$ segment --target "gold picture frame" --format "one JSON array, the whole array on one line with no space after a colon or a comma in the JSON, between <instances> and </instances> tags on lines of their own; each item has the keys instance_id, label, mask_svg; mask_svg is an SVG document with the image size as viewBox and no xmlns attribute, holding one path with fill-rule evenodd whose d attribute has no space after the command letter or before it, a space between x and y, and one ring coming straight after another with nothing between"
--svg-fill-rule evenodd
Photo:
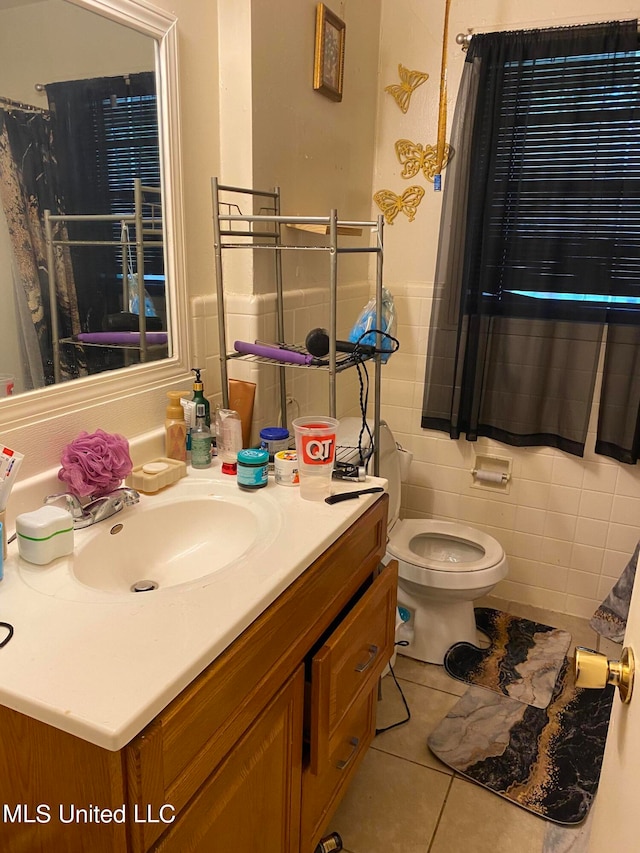
<instances>
[{"instance_id":1,"label":"gold picture frame","mask_svg":"<svg viewBox=\"0 0 640 853\"><path fill-rule=\"evenodd\" d=\"M332 100L338 102L342 100L343 86L345 42L346 24L326 7L324 3L318 3L316 17L316 28L314 70L314 89Z\"/></svg>"}]
</instances>

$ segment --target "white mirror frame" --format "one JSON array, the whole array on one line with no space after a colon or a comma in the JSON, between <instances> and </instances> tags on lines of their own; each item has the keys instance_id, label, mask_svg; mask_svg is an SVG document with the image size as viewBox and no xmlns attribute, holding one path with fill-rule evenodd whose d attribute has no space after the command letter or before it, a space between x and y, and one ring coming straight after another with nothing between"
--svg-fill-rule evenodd
<instances>
[{"instance_id":1,"label":"white mirror frame","mask_svg":"<svg viewBox=\"0 0 640 853\"><path fill-rule=\"evenodd\" d=\"M135 391L166 387L184 378L189 369L188 332L186 281L184 265L184 231L180 133L176 18L169 13L147 4L142 0L65 0L71 3L147 35L156 40L156 78L158 82L158 112L165 237L165 261L168 280L167 309L173 356L163 360L119 369L28 392L0 401L0 432L26 425L44 416L48 418L68 412L76 406L90 401L107 403Z\"/></svg>"}]
</instances>

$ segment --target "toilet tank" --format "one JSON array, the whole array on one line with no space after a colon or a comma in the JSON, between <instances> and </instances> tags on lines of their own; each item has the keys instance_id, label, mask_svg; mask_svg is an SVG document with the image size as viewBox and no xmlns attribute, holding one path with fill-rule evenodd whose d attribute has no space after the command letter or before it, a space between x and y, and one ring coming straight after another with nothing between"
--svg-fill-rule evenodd
<instances>
[{"instance_id":1,"label":"toilet tank","mask_svg":"<svg viewBox=\"0 0 640 853\"><path fill-rule=\"evenodd\" d=\"M389 508L388 529L390 529L398 518L401 500L401 483L399 454L393 434L385 421L380 421L380 452L379 475L388 480ZM361 418L347 417L340 420L337 432L337 458L341 461L359 464L358 440L362 425ZM371 453L371 443L366 429L362 436L362 452L366 459ZM373 460L371 460L367 470L368 475L373 473ZM370 431L374 433L374 425L372 421L367 421Z\"/></svg>"}]
</instances>

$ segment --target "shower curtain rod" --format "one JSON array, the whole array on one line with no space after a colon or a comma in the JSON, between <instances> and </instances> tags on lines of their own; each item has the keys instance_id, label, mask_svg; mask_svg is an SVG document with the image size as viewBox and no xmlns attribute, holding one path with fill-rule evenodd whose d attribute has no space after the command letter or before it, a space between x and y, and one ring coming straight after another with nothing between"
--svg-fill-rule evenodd
<instances>
[{"instance_id":1,"label":"shower curtain rod","mask_svg":"<svg viewBox=\"0 0 640 853\"><path fill-rule=\"evenodd\" d=\"M5 106L11 109L16 109L24 111L45 113L47 111L38 106L27 104L7 98L3 96L0 96L0 107Z\"/></svg>"},{"instance_id":2,"label":"shower curtain rod","mask_svg":"<svg viewBox=\"0 0 640 853\"><path fill-rule=\"evenodd\" d=\"M468 32L466 33L458 33L455 38L455 42L460 46L463 51L466 51L469 47L470 44L473 37L473 33ZM640 34L640 21L638 24L638 31Z\"/></svg>"}]
</instances>

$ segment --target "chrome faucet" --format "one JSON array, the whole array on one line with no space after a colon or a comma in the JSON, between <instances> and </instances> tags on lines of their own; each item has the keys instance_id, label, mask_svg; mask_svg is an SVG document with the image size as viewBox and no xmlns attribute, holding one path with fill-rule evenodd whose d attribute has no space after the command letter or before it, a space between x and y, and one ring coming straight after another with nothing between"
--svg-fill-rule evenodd
<instances>
[{"instance_id":1,"label":"chrome faucet","mask_svg":"<svg viewBox=\"0 0 640 853\"><path fill-rule=\"evenodd\" d=\"M47 496L44 500L44 504L52 504L59 500L65 500L66 508L72 515L74 529L82 529L109 518L127 506L133 505L139 502L139 493L132 488L122 487L104 496L97 498L83 506L75 495L68 493L63 493Z\"/></svg>"}]
</instances>

